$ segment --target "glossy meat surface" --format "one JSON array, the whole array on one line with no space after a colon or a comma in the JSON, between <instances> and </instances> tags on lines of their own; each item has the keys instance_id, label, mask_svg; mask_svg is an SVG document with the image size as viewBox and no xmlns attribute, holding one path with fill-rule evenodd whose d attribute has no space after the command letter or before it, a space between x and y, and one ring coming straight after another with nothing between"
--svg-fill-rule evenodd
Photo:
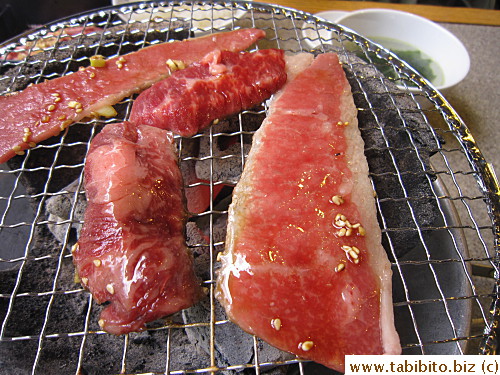
<instances>
[{"instance_id":1,"label":"glossy meat surface","mask_svg":"<svg viewBox=\"0 0 500 375\"><path fill-rule=\"evenodd\" d=\"M187 65L200 60L207 54L214 50L241 51L265 36L264 31L256 29L243 29L234 31L150 46L123 56L107 59L104 67L91 67L54 79L31 86L20 92L0 97L0 131L3 135L0 139L0 164L37 143L58 134L72 123L92 115L104 106L113 105L131 94L139 92L170 75L170 69L167 60L181 60Z\"/></svg>"},{"instance_id":2,"label":"glossy meat surface","mask_svg":"<svg viewBox=\"0 0 500 375\"><path fill-rule=\"evenodd\" d=\"M131 112L130 121L139 124L145 124L162 128L184 136L191 136L212 123L213 121L252 107L268 98L281 87L286 81L284 54L282 50L269 49L248 53L235 53L227 51L216 51L205 57L202 62L194 64L187 68L176 72L171 76L153 86L139 95L134 104Z\"/></svg>"},{"instance_id":3,"label":"glossy meat surface","mask_svg":"<svg viewBox=\"0 0 500 375\"><path fill-rule=\"evenodd\" d=\"M255 135L242 177L235 189L229 213L228 233L217 285L217 294L229 317L243 329L258 336L272 345L340 371L344 370L344 356L348 354L396 354L400 352L399 340L393 324L390 263L381 245L372 188L368 178L368 167L363 152L363 142L357 127L356 110L348 83L336 54L322 54L311 63L301 55L291 66L298 75L287 83L271 104L268 117Z\"/></svg>"},{"instance_id":4,"label":"glossy meat surface","mask_svg":"<svg viewBox=\"0 0 500 375\"><path fill-rule=\"evenodd\" d=\"M107 125L92 141L85 167L85 183L88 205L78 243L73 252L74 262L82 284L88 288L98 303L111 302L102 312L99 323L109 333L120 334L143 329L145 323L173 313L190 306L201 296L201 288L193 270L192 260L184 241L185 210L182 189L182 179L173 147L171 133L152 127L124 123Z\"/></svg>"}]
</instances>

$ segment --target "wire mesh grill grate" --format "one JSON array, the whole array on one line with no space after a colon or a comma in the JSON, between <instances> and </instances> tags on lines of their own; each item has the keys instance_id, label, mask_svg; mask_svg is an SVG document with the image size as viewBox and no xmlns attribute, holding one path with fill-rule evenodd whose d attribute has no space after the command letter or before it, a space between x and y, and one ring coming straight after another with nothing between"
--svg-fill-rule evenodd
<instances>
[{"instance_id":1,"label":"wire mesh grill grate","mask_svg":"<svg viewBox=\"0 0 500 375\"><path fill-rule=\"evenodd\" d=\"M499 189L493 174L456 112L416 72L387 51L356 34L302 12L253 2L145 3L109 8L63 20L15 38L0 47L0 91L6 95L30 84L61 76L88 64L89 57L98 53L110 57L136 50L147 45L243 27L260 27L268 34L256 48L279 47L290 53L336 51L340 56L353 89L379 212L385 248L392 257L396 325L402 341L404 354L462 354L492 352L495 348L494 328L498 321L498 275ZM101 307L75 282L70 248L76 241L85 205L82 172L89 141L107 123L127 119L134 96L118 102L116 119L94 119L73 125L57 136L2 165L0 171L0 373L50 373L56 369L61 373L183 374L221 371L251 373L316 373L311 364L272 349L259 339L242 332L227 319L213 296L218 254L224 247L225 221L232 188L241 174L253 134L265 117L266 105L238 114L191 138L176 138L181 169L186 180L186 191L202 192L208 197L206 210L193 214L187 225L187 239L208 292L207 298L196 307L150 324L147 331L118 337L102 333L96 322ZM387 80L376 70L382 64L392 70L396 77ZM79 27L71 36L60 30ZM418 90L408 90L412 84L418 84Z\"/></svg>"}]
</instances>

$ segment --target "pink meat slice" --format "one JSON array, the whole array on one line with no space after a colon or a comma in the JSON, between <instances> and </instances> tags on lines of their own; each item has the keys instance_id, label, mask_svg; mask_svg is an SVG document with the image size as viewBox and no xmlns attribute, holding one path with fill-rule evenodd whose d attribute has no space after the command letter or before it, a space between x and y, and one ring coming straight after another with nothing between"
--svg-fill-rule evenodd
<instances>
[{"instance_id":1,"label":"pink meat slice","mask_svg":"<svg viewBox=\"0 0 500 375\"><path fill-rule=\"evenodd\" d=\"M24 150L59 133L72 123L93 115L104 106L115 104L125 97L141 91L171 74L170 69L166 63L167 59L183 61L186 65L200 60L211 51L218 50L241 51L265 36L265 32L258 29L242 29L234 31L150 46L123 56L107 59L105 67L89 67L71 74L31 86L20 92L0 97L0 131L3 135L0 139L0 164L18 154L22 154Z\"/></svg>"},{"instance_id":2,"label":"pink meat slice","mask_svg":"<svg viewBox=\"0 0 500 375\"><path fill-rule=\"evenodd\" d=\"M363 142L357 125L356 112L349 85L336 54L321 54L312 62L302 55L291 61L291 69L299 74L286 85L271 104L269 114L256 134L241 179L235 189L229 213L228 234L217 284L217 296L225 308L229 318L246 331L256 335L274 346L340 371L344 371L344 356L350 354L398 354L401 349L393 320L390 263L382 246L371 184L368 178L368 167L363 152Z\"/></svg>"},{"instance_id":3,"label":"pink meat slice","mask_svg":"<svg viewBox=\"0 0 500 375\"><path fill-rule=\"evenodd\" d=\"M200 283L193 272L193 262L184 241L184 227L186 216L182 191L182 178L174 151L171 133L157 128L123 123L108 125L92 141L85 167L85 185L88 203L79 240L73 251L73 259L82 284L89 289L97 303L111 302L101 313L99 324L106 331L115 334L120 334L143 329L146 323L189 307L201 297Z\"/></svg>"},{"instance_id":4,"label":"pink meat slice","mask_svg":"<svg viewBox=\"0 0 500 375\"><path fill-rule=\"evenodd\" d=\"M166 79L154 85L139 95L133 105L130 117L131 122L150 125L169 130L183 136L192 136L216 120L252 107L266 99L283 86L287 78L285 68L284 51L275 49L269 49L253 52L238 53L227 51L213 51L200 62L196 63L185 69L176 72Z\"/></svg>"}]
</instances>

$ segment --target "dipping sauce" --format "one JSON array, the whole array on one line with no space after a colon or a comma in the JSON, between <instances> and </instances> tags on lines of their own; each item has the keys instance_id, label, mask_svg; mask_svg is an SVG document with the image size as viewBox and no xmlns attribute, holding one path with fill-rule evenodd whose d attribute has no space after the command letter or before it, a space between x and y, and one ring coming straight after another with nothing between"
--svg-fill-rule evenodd
<instances>
[{"instance_id":1,"label":"dipping sauce","mask_svg":"<svg viewBox=\"0 0 500 375\"><path fill-rule=\"evenodd\" d=\"M443 83L444 79L444 75L441 68L430 56L419 50L415 47L405 42L396 39L384 37L370 37L368 38L390 50L420 73L422 76L430 81L435 85L439 85ZM397 78L394 75L393 78ZM389 67L392 71L394 70ZM383 72L387 76L385 72Z\"/></svg>"},{"instance_id":2,"label":"dipping sauce","mask_svg":"<svg viewBox=\"0 0 500 375\"><path fill-rule=\"evenodd\" d=\"M396 54L400 59L404 61L416 70L425 78L430 81L433 85L438 86L444 84L444 75L441 68L431 57L410 44L396 39L385 37L369 37L367 38L381 45L385 48ZM401 77L392 65L385 59L380 58L373 52L364 53L357 44L348 42L347 49L354 53L363 60L369 63L373 63L378 70L386 77L395 81L400 84ZM415 86L410 80L405 83L409 86Z\"/></svg>"}]
</instances>

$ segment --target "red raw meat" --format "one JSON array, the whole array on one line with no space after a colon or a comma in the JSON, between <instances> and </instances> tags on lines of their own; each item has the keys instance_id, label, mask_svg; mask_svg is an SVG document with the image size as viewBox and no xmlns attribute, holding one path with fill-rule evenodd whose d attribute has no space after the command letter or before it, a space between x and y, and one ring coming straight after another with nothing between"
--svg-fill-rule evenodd
<instances>
[{"instance_id":1,"label":"red raw meat","mask_svg":"<svg viewBox=\"0 0 500 375\"><path fill-rule=\"evenodd\" d=\"M348 354L398 354L401 350L393 319L391 291L391 265L381 244L381 234L377 220L372 188L368 178L368 167L363 152L363 142L357 125L356 112L349 84L335 54L321 54L309 65L302 55L302 68L296 64L293 68L302 71L278 93L261 128L257 132L240 181L235 189L229 213L226 247L218 277L217 294L230 319L246 331L256 335L272 345L340 371L344 371L344 356Z\"/></svg>"},{"instance_id":2,"label":"red raw meat","mask_svg":"<svg viewBox=\"0 0 500 375\"><path fill-rule=\"evenodd\" d=\"M126 96L139 92L170 75L170 69L167 60L182 60L186 65L200 60L211 51L216 50L241 51L265 36L265 32L257 29L242 29L235 31L151 46L123 56L107 59L104 67L89 67L71 74L31 86L20 92L0 97L0 131L2 135L0 139L0 164L18 154L22 154L24 150L59 133L72 123L93 115L103 107L117 103Z\"/></svg>"},{"instance_id":3,"label":"red raw meat","mask_svg":"<svg viewBox=\"0 0 500 375\"><path fill-rule=\"evenodd\" d=\"M212 123L213 121L252 107L268 98L286 83L284 51L275 49L268 49L249 53L235 53L227 51L214 51L204 58L202 62L193 64L187 68L176 72L166 79L154 85L139 95L133 105L129 121L139 124L145 124L169 130L183 136L191 136Z\"/></svg>"},{"instance_id":4,"label":"red raw meat","mask_svg":"<svg viewBox=\"0 0 500 375\"><path fill-rule=\"evenodd\" d=\"M201 297L201 286L194 273L192 259L185 244L184 229L186 216L182 191L182 179L172 141L172 133L156 128L122 123L108 125L92 141L85 167L85 185L88 203L79 240L73 251L73 259L82 284L88 288L98 303L111 302L102 312L99 323L104 330L115 335L143 329L146 323L189 307Z\"/></svg>"},{"instance_id":5,"label":"red raw meat","mask_svg":"<svg viewBox=\"0 0 500 375\"><path fill-rule=\"evenodd\" d=\"M221 184L213 185L212 190L212 194L211 196L209 181L198 179L195 180L190 183L193 184L199 183L199 185L192 186L185 189L185 194L187 202L187 208L189 213L196 214L202 213L208 209L212 200L215 199L222 189L225 186Z\"/></svg>"}]
</instances>

